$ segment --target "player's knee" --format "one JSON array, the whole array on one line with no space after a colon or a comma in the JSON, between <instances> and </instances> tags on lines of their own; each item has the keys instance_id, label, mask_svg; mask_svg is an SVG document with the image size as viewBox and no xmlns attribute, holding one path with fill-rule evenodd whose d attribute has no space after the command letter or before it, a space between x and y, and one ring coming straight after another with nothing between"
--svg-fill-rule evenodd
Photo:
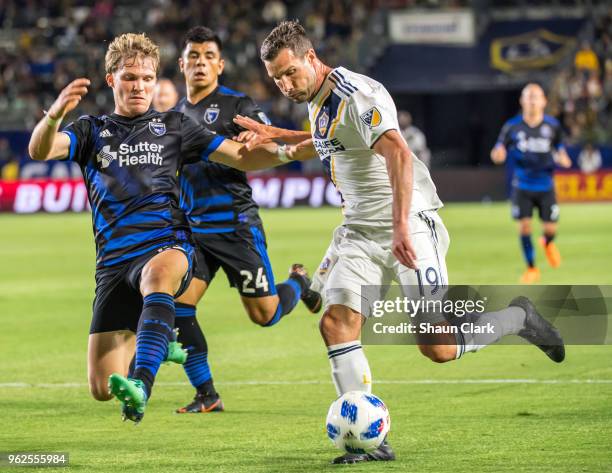
<instances>
[{"instance_id":1,"label":"player's knee","mask_svg":"<svg viewBox=\"0 0 612 473\"><path fill-rule=\"evenodd\" d=\"M456 358L456 345L419 345L420 352L432 361L436 363L443 363L451 361Z\"/></svg>"},{"instance_id":2,"label":"player's knee","mask_svg":"<svg viewBox=\"0 0 612 473\"><path fill-rule=\"evenodd\" d=\"M324 313L319 322L319 328L320 332L324 337L331 335L336 332L338 328L339 322L335 316L328 310L324 312Z\"/></svg>"},{"instance_id":3,"label":"player's knee","mask_svg":"<svg viewBox=\"0 0 612 473\"><path fill-rule=\"evenodd\" d=\"M520 233L524 235L532 234L531 233L531 223L529 222L522 221L520 224Z\"/></svg>"},{"instance_id":4,"label":"player's knee","mask_svg":"<svg viewBox=\"0 0 612 473\"><path fill-rule=\"evenodd\" d=\"M250 307L246 309L248 315L252 322L256 324L262 326L266 326L273 318L276 313L264 307Z\"/></svg>"},{"instance_id":5,"label":"player's knee","mask_svg":"<svg viewBox=\"0 0 612 473\"><path fill-rule=\"evenodd\" d=\"M157 291L161 288L169 284L171 276L171 269L165 265L146 265L142 272L141 279L141 290Z\"/></svg>"},{"instance_id":6,"label":"player's knee","mask_svg":"<svg viewBox=\"0 0 612 473\"><path fill-rule=\"evenodd\" d=\"M324 339L334 338L348 333L359 332L361 324L361 320L357 317L353 317L348 313L344 311L338 311L331 309L327 309L320 320L319 325L320 332Z\"/></svg>"}]
</instances>

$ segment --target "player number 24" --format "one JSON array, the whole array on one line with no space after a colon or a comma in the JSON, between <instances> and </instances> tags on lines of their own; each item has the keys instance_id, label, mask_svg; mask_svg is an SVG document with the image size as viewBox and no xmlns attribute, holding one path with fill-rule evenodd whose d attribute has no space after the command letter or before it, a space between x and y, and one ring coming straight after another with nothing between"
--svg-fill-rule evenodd
<instances>
[{"instance_id":1,"label":"player number 24","mask_svg":"<svg viewBox=\"0 0 612 473\"><path fill-rule=\"evenodd\" d=\"M249 286L253 280L253 273L248 270L241 270L240 273L244 279L243 281L242 292L246 294L251 294L256 292L256 289L263 288L264 292L268 292L269 288L269 284L266 276L264 273L264 268L259 266L255 280L254 288Z\"/></svg>"}]
</instances>

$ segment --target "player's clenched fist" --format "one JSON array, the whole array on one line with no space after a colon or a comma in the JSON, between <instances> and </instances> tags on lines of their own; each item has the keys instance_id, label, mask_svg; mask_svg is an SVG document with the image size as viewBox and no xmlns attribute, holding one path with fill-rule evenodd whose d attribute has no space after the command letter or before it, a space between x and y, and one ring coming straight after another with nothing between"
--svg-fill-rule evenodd
<instances>
[{"instance_id":1,"label":"player's clenched fist","mask_svg":"<svg viewBox=\"0 0 612 473\"><path fill-rule=\"evenodd\" d=\"M52 119L60 119L62 118L76 107L82 98L88 91L88 87L90 84L90 80L86 78L78 78L73 81L63 89L48 111L48 116Z\"/></svg>"},{"instance_id":2,"label":"player's clenched fist","mask_svg":"<svg viewBox=\"0 0 612 473\"><path fill-rule=\"evenodd\" d=\"M496 164L501 164L505 162L507 152L504 146L497 145L499 146L494 147L491 152L491 157L492 161Z\"/></svg>"}]
</instances>

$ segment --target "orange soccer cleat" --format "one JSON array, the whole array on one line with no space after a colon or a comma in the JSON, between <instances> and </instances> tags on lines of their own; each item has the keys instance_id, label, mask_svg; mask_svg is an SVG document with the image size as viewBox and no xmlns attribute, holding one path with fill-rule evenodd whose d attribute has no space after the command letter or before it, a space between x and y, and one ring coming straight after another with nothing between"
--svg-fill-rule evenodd
<instances>
[{"instance_id":1,"label":"orange soccer cleat","mask_svg":"<svg viewBox=\"0 0 612 473\"><path fill-rule=\"evenodd\" d=\"M534 267L530 267L526 269L526 270L523 274L520 279L521 284L533 284L540 281L540 271L538 268Z\"/></svg>"},{"instance_id":2,"label":"orange soccer cleat","mask_svg":"<svg viewBox=\"0 0 612 473\"><path fill-rule=\"evenodd\" d=\"M544 238L543 237L539 240L541 245L545 251L546 257L549 264L552 268L558 268L561 264L561 258L560 253L554 242L550 242L547 246Z\"/></svg>"}]
</instances>

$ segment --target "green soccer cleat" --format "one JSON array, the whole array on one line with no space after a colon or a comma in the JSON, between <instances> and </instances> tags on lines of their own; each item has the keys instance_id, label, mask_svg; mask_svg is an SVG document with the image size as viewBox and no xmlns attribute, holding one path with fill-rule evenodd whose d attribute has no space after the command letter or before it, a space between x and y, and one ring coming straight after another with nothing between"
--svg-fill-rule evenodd
<instances>
[{"instance_id":1,"label":"green soccer cleat","mask_svg":"<svg viewBox=\"0 0 612 473\"><path fill-rule=\"evenodd\" d=\"M109 392L117 398L122 404L122 417L124 421L129 420L138 423L142 420L147 401L147 395L144 388L144 384L141 380L128 378L122 376L114 372L109 378L108 382Z\"/></svg>"},{"instance_id":2,"label":"green soccer cleat","mask_svg":"<svg viewBox=\"0 0 612 473\"><path fill-rule=\"evenodd\" d=\"M178 364L184 364L187 359L188 354L187 350L182 348L182 344L177 341L170 341L168 344L168 351L167 356L165 362L172 362Z\"/></svg>"}]
</instances>

